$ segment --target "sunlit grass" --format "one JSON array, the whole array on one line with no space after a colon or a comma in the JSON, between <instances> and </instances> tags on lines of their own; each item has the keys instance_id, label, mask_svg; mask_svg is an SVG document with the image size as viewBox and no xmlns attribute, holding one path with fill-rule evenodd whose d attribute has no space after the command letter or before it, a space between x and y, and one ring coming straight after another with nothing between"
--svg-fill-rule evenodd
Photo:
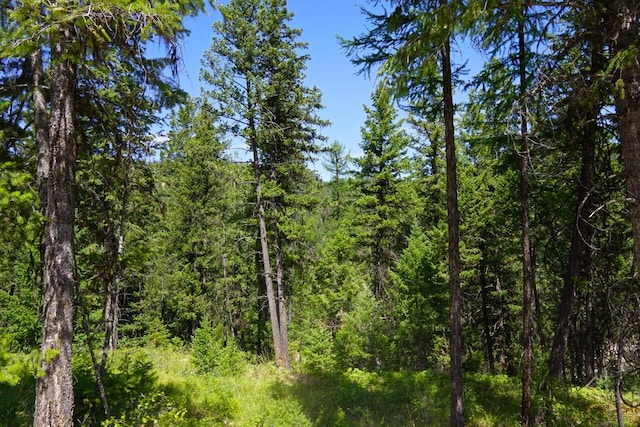
<instances>
[{"instance_id":1,"label":"sunlit grass","mask_svg":"<svg viewBox=\"0 0 640 427\"><path fill-rule=\"evenodd\" d=\"M168 389L169 395L187 405L187 416L196 424L187 425L280 426L400 426L447 425L449 412L448 375L444 372L429 371L415 372L369 372L353 369L340 373L308 373L279 370L270 364L247 365L241 374L233 375L201 375L197 373L187 352L183 350L168 351L150 348L145 350L154 362L158 373L159 384ZM467 374L465 378L465 415L469 426L510 426L519 424L520 410L520 384L518 379L500 375ZM602 389L573 387L560 390L553 403L553 425L616 425L616 416L611 393ZM627 423L636 423L640 418L638 412L626 408ZM219 411L214 414L207 411Z\"/></svg>"},{"instance_id":2,"label":"sunlit grass","mask_svg":"<svg viewBox=\"0 0 640 427\"><path fill-rule=\"evenodd\" d=\"M439 426L448 424L449 408L449 378L447 373L438 371L370 372L350 368L343 372L305 372L299 369L289 371L276 369L271 363L253 364L246 362L235 371L224 374L215 372L203 374L198 371L188 350L180 347L121 348L110 359L105 386L112 411L109 419L101 424L107 426L275 426ZM470 374L464 376L465 417L468 426L519 426L521 385L518 379L502 375ZM601 388L558 386L546 405L552 408L549 424L557 426L616 426L617 422L612 392ZM31 418L34 387L32 373L26 371L19 379L0 376L0 393L12 399L3 399L0 409L0 425L22 425ZM93 371L88 356L79 355L74 360L74 375L76 379L76 419L81 426L87 423L102 409L95 391ZM625 425L639 425L640 410L624 406ZM533 403L534 413L540 404L538 392ZM11 366L7 363L3 371L6 375Z\"/></svg>"}]
</instances>

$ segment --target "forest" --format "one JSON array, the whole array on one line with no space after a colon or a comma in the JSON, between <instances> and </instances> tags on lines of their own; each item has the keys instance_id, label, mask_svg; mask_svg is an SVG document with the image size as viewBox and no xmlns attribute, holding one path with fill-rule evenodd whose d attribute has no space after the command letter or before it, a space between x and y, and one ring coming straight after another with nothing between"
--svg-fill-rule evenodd
<instances>
[{"instance_id":1,"label":"forest","mask_svg":"<svg viewBox=\"0 0 640 427\"><path fill-rule=\"evenodd\" d=\"M376 82L359 127L361 156L350 155L343 142L327 140L321 90L306 83L305 71L310 55L285 0L153 0L26 1L0 0L0 426L213 426L596 425L637 425L640 414L640 0L361 0L366 26L336 41L357 71ZM188 19L204 12L213 7L210 45L201 59L200 96L187 95L177 77ZM484 60L474 76L456 59L467 45Z\"/></svg>"}]
</instances>

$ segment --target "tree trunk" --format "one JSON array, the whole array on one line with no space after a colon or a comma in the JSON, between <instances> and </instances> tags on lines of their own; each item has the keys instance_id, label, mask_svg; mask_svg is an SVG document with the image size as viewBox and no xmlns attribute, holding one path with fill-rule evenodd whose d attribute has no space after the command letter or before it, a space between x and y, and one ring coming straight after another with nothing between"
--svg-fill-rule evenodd
<instances>
[{"instance_id":1,"label":"tree trunk","mask_svg":"<svg viewBox=\"0 0 640 427\"><path fill-rule=\"evenodd\" d=\"M288 351L283 343L278 306L279 307L273 281L273 273L271 265L267 234L267 230L264 205L262 198L262 185L259 161L257 142L253 139L250 143L253 155L253 164L254 176L256 187L256 201L259 230L259 236L262 264L264 276L273 341L275 357L275 362L277 367L288 367L288 357L284 351ZM250 118L249 128L255 133L255 125L252 118ZM250 89L247 89L247 93L251 93Z\"/></svg>"},{"instance_id":2,"label":"tree trunk","mask_svg":"<svg viewBox=\"0 0 640 427\"><path fill-rule=\"evenodd\" d=\"M523 277L523 356L522 379L521 422L523 426L528 426L532 423L530 419L531 411L531 392L533 355L532 348L533 344L532 339L533 326L532 319L533 273L531 256L529 210L529 181L528 172L529 152L527 110L525 102L526 96L526 50L524 30L524 23L526 11L526 5L524 5L523 16L518 21L519 61L520 96L521 105L520 109L521 127L521 190Z\"/></svg>"},{"instance_id":3,"label":"tree trunk","mask_svg":"<svg viewBox=\"0 0 640 427\"><path fill-rule=\"evenodd\" d=\"M44 211L47 217L44 233L43 285L44 297L42 340L40 360L41 373L37 376L34 421L34 426L73 426L72 330L74 273L75 267L73 244L74 236L75 172L76 150L74 119L74 93L76 82L75 64L64 58L72 36L70 28L62 28L60 39L52 46L51 93L49 136L49 146L39 143L37 174L40 180L39 195L47 197L41 202L46 204Z\"/></svg>"},{"instance_id":4,"label":"tree trunk","mask_svg":"<svg viewBox=\"0 0 640 427\"><path fill-rule=\"evenodd\" d=\"M489 313L490 309L489 300L489 286L486 271L487 269L484 258L480 265L480 279L479 279L481 290L482 311L483 329L485 339L486 353L487 359L489 366L489 370L492 375L495 373L494 349L493 338L491 332L491 322ZM484 247L480 250L484 253L485 248Z\"/></svg>"},{"instance_id":5,"label":"tree trunk","mask_svg":"<svg viewBox=\"0 0 640 427\"><path fill-rule=\"evenodd\" d=\"M41 206L41 212L46 218L47 197L50 161L50 154L48 132L48 118L46 97L44 88L45 84L42 55L42 50L38 49L30 58L33 81L34 122L34 131L36 142L36 155L37 159L36 170L37 175L36 180Z\"/></svg>"},{"instance_id":6,"label":"tree trunk","mask_svg":"<svg viewBox=\"0 0 640 427\"><path fill-rule=\"evenodd\" d=\"M635 267L634 276L637 276L640 265L640 52L635 48L638 36L638 22L640 11L636 0L612 0L605 3L609 21L606 27L610 31L607 38L611 45L613 53L617 55L631 56L621 61L620 68L615 71L614 78L617 77L615 94L620 140L621 153L626 175L626 185L634 243L633 251Z\"/></svg>"},{"instance_id":7,"label":"tree trunk","mask_svg":"<svg viewBox=\"0 0 640 427\"><path fill-rule=\"evenodd\" d=\"M290 367L289 355L288 326L287 311L284 284L284 265L282 245L280 231L276 229L275 234L276 258L276 280L278 305L279 325L279 332L281 349L280 354L281 361L278 365L286 368Z\"/></svg>"},{"instance_id":8,"label":"tree trunk","mask_svg":"<svg viewBox=\"0 0 640 427\"><path fill-rule=\"evenodd\" d=\"M454 113L452 79L450 52L450 39L446 38L442 52L442 65L445 133L447 193L448 231L449 261L450 307L450 422L452 426L464 426L462 378L462 343L460 269L459 236L459 222L455 144Z\"/></svg>"},{"instance_id":9,"label":"tree trunk","mask_svg":"<svg viewBox=\"0 0 640 427\"><path fill-rule=\"evenodd\" d=\"M586 118L586 124L580 129L574 130L580 137L582 148L581 171L577 191L578 195L575 222L573 228L568 267L564 282L560 305L558 309L554 339L548 364L549 374L552 378L559 379L563 371L564 357L568 344L570 332L571 317L574 311L575 299L575 283L589 274L591 261L590 249L588 245L593 235L593 228L586 220L593 206L593 201L589 194L594 186L596 137L598 133L597 121L600 109L600 105L595 105L583 114L579 114L578 119ZM595 27L592 31L596 36L591 41L591 67L589 79L590 84L586 88L587 98L592 88L596 73L602 69L602 48L600 40L596 35L603 30ZM584 99L577 99L577 104L583 103ZM580 98L584 98L583 94L579 93Z\"/></svg>"},{"instance_id":10,"label":"tree trunk","mask_svg":"<svg viewBox=\"0 0 640 427\"><path fill-rule=\"evenodd\" d=\"M276 366L282 367L285 359L282 354L283 347L281 337L279 323L278 308L273 281L269 250L267 239L267 230L263 202L260 195L261 191L261 184L258 170L257 175L256 191L257 193L256 201L258 208L258 212L259 232L261 256L269 311L273 340Z\"/></svg>"},{"instance_id":11,"label":"tree trunk","mask_svg":"<svg viewBox=\"0 0 640 427\"><path fill-rule=\"evenodd\" d=\"M498 295L497 320L497 328L498 334L501 338L501 344L498 349L499 353L499 362L503 372L510 376L515 376L516 374L511 353L512 342L511 333L511 329L507 323L507 319L509 316L509 310L507 302L502 290L502 284L500 278L500 272L496 270L495 290Z\"/></svg>"}]
</instances>

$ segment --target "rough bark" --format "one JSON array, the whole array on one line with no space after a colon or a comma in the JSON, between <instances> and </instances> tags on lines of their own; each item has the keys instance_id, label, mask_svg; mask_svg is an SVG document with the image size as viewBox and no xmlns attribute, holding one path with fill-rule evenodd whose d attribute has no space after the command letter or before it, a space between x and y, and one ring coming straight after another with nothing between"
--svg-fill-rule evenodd
<instances>
[{"instance_id":1,"label":"rough bark","mask_svg":"<svg viewBox=\"0 0 640 427\"><path fill-rule=\"evenodd\" d=\"M287 311L284 284L284 263L281 236L279 230L275 230L276 261L276 280L277 290L278 310L279 324L278 322L280 343L281 348L279 366L286 368L290 368L289 353L288 326Z\"/></svg>"},{"instance_id":2,"label":"rough bark","mask_svg":"<svg viewBox=\"0 0 640 427\"><path fill-rule=\"evenodd\" d=\"M446 38L442 52L442 64L445 132L446 157L447 199L449 262L450 307L450 424L454 426L464 426L462 378L462 340L461 309L460 268L459 235L459 213L458 209L456 159L455 148L454 112L450 48L450 40Z\"/></svg>"},{"instance_id":3,"label":"rough bark","mask_svg":"<svg viewBox=\"0 0 640 427\"><path fill-rule=\"evenodd\" d=\"M522 244L523 266L523 351L522 384L521 415L521 424L528 427L531 423L531 386L532 382L533 346L532 336L533 328L532 318L533 274L530 240L529 197L529 179L528 174L529 152L527 111L525 103L527 81L526 76L526 50L524 30L524 16L518 24L520 96L522 104L520 109L521 135L521 198L522 220ZM523 15L526 13L526 6Z\"/></svg>"},{"instance_id":4,"label":"rough bark","mask_svg":"<svg viewBox=\"0 0 640 427\"><path fill-rule=\"evenodd\" d=\"M637 0L613 0L605 3L607 16L607 39L611 44L612 52L624 58L615 73L618 79L615 83L616 112L620 134L620 146L626 177L626 185L634 243L633 250L636 269L634 276L638 275L638 268L640 268L640 52L636 49L639 30L638 23L640 8Z\"/></svg>"},{"instance_id":5,"label":"rough bark","mask_svg":"<svg viewBox=\"0 0 640 427\"><path fill-rule=\"evenodd\" d=\"M44 201L47 220L44 232L43 286L44 292L42 340L40 362L40 373L36 381L36 393L34 419L34 426L71 426L73 422L73 397L72 356L73 296L75 261L73 248L74 234L75 167L76 153L74 118L74 91L76 83L75 65L64 57L71 39L71 29L61 29L61 37L52 45L51 92L49 133L49 147L39 143L38 164L37 175L43 188L39 189L39 195L47 195Z\"/></svg>"}]
</instances>

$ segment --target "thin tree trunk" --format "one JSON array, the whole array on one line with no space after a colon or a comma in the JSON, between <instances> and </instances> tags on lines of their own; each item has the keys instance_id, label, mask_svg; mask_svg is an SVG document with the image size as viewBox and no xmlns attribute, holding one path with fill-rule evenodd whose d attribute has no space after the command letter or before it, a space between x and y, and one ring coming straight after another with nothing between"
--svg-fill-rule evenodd
<instances>
[{"instance_id":1,"label":"thin tree trunk","mask_svg":"<svg viewBox=\"0 0 640 427\"><path fill-rule=\"evenodd\" d=\"M41 373L37 376L34 418L34 426L73 426L72 330L73 326L73 295L75 263L73 246L74 232L75 177L76 147L74 121L74 93L76 82L76 69L71 60L64 58L72 37L72 29L62 27L60 39L52 46L51 95L49 134L49 148L44 144L38 144L43 151L38 153L38 175L44 188L38 189L41 196L46 194L45 209L47 220L44 232L43 284L44 294L43 324L40 363ZM44 164L48 164L48 171L42 169ZM48 175L47 179L41 178Z\"/></svg>"},{"instance_id":2,"label":"thin tree trunk","mask_svg":"<svg viewBox=\"0 0 640 427\"><path fill-rule=\"evenodd\" d=\"M446 156L448 231L449 261L450 309L450 424L454 426L464 426L462 375L462 343L460 269L459 236L459 222L455 144L454 113L452 79L450 52L450 41L447 37L442 52L443 89Z\"/></svg>"},{"instance_id":3,"label":"thin tree trunk","mask_svg":"<svg viewBox=\"0 0 640 427\"><path fill-rule=\"evenodd\" d=\"M129 138L127 138L127 152L123 162L123 180L120 211L119 218L115 226L115 230L109 233L111 240L117 240L109 245L109 252L112 259L113 267L109 269L106 275L105 286L105 294L104 313L103 317L105 328L105 338L102 357L100 366L103 374L105 373L108 354L118 348L118 330L120 313L119 302L120 287L123 267L121 262L124 251L125 239L125 230L128 212L127 207L129 196L129 169L131 160L131 155L129 143ZM116 167L120 165L122 157L121 150L118 150Z\"/></svg>"},{"instance_id":4,"label":"thin tree trunk","mask_svg":"<svg viewBox=\"0 0 640 427\"><path fill-rule=\"evenodd\" d=\"M529 426L531 422L531 394L533 354L532 349L533 344L532 339L533 326L532 321L533 271L531 256L529 210L529 183L528 172L529 152L527 110L525 103L527 81L526 76L526 50L524 30L524 23L526 12L526 5L524 5L523 16L518 23L520 96L521 100L520 114L521 118L521 195L522 217L522 244L523 266L523 355L522 382L521 419L522 426Z\"/></svg>"},{"instance_id":5,"label":"thin tree trunk","mask_svg":"<svg viewBox=\"0 0 640 427\"><path fill-rule=\"evenodd\" d=\"M575 283L589 274L591 261L590 249L588 245L593 235L593 227L585 220L592 208L594 202L590 196L591 191L594 186L596 137L598 130L597 120L600 106L596 105L587 112L587 124L581 129L577 129L578 134L581 135L582 151L581 168L577 191L578 196L575 221L572 236L568 269L564 279L564 283L560 305L558 309L554 339L548 364L549 374L552 378L560 379L563 369L564 357L569 341L571 317L574 311L575 299ZM592 54L590 83L596 78L595 74L602 69L601 41L596 36L591 41L591 48ZM593 28L593 34L598 34L598 28ZM592 90L592 84L587 87L587 91Z\"/></svg>"},{"instance_id":6,"label":"thin tree trunk","mask_svg":"<svg viewBox=\"0 0 640 427\"><path fill-rule=\"evenodd\" d=\"M262 262L271 326L275 357L275 362L277 367L283 367L288 358L283 355L283 346L280 328L280 321L278 313L278 303L275 292L273 280L273 273L271 265L267 235L267 230L264 205L262 198L262 186L257 143L255 140L250 140L253 156L253 167L256 190L256 202L259 230L259 237ZM252 132L255 132L255 124L252 116L249 120L249 127ZM250 86L246 93L251 93ZM250 138L255 139L255 135Z\"/></svg>"},{"instance_id":7,"label":"thin tree trunk","mask_svg":"<svg viewBox=\"0 0 640 427\"><path fill-rule=\"evenodd\" d=\"M511 335L511 331L507 324L508 313L509 309L507 304L506 299L502 293L502 284L500 279L499 272L496 272L495 288L496 292L499 296L497 318L497 327L499 334L502 338L502 342L499 348L499 362L502 368L502 372L506 372L507 375L512 376L516 375L515 369L513 363L513 359L511 353L512 340Z\"/></svg>"},{"instance_id":8,"label":"thin tree trunk","mask_svg":"<svg viewBox=\"0 0 640 427\"><path fill-rule=\"evenodd\" d=\"M486 354L490 372L491 374L495 374L494 349L493 339L491 332L489 310L490 308L488 298L489 290L488 292L489 285L487 282L487 277L486 272L487 268L482 260L480 267L480 279L479 279L481 290L482 311L483 325L483 329L485 338Z\"/></svg>"},{"instance_id":9,"label":"thin tree trunk","mask_svg":"<svg viewBox=\"0 0 640 427\"><path fill-rule=\"evenodd\" d=\"M42 50L39 49L31 55L30 59L33 78L34 125L34 131L36 142L36 171L37 176L36 179L41 206L41 213L46 217L47 196L48 188L48 181L50 173L50 154L48 132L48 117L46 101L46 97L44 89L45 81L42 58Z\"/></svg>"},{"instance_id":10,"label":"thin tree trunk","mask_svg":"<svg viewBox=\"0 0 640 427\"><path fill-rule=\"evenodd\" d=\"M279 329L280 341L281 347L280 356L282 360L279 366L285 367L287 370L290 366L289 355L288 326L287 311L284 284L284 264L281 238L280 231L276 229L275 234L276 258L276 274L277 296L278 301Z\"/></svg>"}]
</instances>

